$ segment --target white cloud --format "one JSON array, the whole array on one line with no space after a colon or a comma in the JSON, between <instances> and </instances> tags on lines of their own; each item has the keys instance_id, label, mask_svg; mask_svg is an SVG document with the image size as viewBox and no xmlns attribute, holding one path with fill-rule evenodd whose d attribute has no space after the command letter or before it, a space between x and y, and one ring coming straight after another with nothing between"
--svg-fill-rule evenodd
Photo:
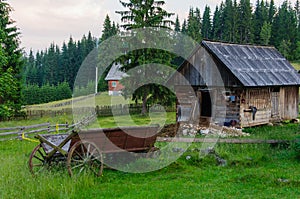
<instances>
[{"instance_id":1,"label":"white cloud","mask_svg":"<svg viewBox=\"0 0 300 199\"><path fill-rule=\"evenodd\" d=\"M108 13L112 20L119 22L121 17L114 13L117 10L122 10L124 9L119 2L119 0L10 0L9 2L15 11L12 14L12 18L17 21L17 26L20 30L22 34L21 38L22 46L26 48L27 52L31 47L35 50L42 50L49 46L53 42L59 45L64 41L69 39L71 34L75 39L79 39L90 30L94 36L100 36L102 29L102 25L106 15ZM200 0L166 0L165 10L178 14L182 22L187 15L190 7L199 7L202 13L204 10L204 6L209 5L213 14L216 5L219 5L221 1L217 0L210 0L206 1ZM285 0L275 0L276 4L279 5ZM256 0L251 0L251 4L255 5ZM292 0L293 5L296 0Z\"/></svg>"},{"instance_id":2,"label":"white cloud","mask_svg":"<svg viewBox=\"0 0 300 199\"><path fill-rule=\"evenodd\" d=\"M12 14L12 18L17 21L17 26L20 30L21 34L22 47L26 47L27 52L31 48L36 49L43 49L49 46L50 43L54 42L60 45L63 41L68 39L71 35L76 39L80 39L83 35L88 33L88 31L92 31L93 35L99 36L101 32L101 28L106 11L104 5L105 1L101 0L63 0L65 1L57 0L42 0L44 1L32 0L21 1L19 0L11 0L10 3L15 10Z\"/></svg>"}]
</instances>

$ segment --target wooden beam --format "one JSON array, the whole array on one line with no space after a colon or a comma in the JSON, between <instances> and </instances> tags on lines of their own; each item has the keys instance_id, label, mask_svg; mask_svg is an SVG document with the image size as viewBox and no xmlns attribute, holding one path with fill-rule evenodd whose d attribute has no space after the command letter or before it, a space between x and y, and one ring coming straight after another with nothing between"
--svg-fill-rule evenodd
<instances>
[{"instance_id":1,"label":"wooden beam","mask_svg":"<svg viewBox=\"0 0 300 199\"><path fill-rule=\"evenodd\" d=\"M219 138L170 138L158 137L157 140L159 142L173 142L192 143L218 143L216 142L221 143L242 144L276 144L283 143L294 142L294 140L270 140L252 139L233 139L225 138L227 139Z\"/></svg>"}]
</instances>

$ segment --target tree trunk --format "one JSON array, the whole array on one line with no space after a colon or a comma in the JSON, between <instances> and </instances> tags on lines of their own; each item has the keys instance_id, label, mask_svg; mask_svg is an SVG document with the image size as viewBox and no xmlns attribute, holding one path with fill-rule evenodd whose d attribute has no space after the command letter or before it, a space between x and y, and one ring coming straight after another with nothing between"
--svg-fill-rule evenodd
<instances>
[{"instance_id":1,"label":"tree trunk","mask_svg":"<svg viewBox=\"0 0 300 199\"><path fill-rule=\"evenodd\" d=\"M142 102L143 100L142 106L142 110L141 114L144 115L148 114L147 113L147 101L148 93L146 92L145 91L143 97Z\"/></svg>"}]
</instances>

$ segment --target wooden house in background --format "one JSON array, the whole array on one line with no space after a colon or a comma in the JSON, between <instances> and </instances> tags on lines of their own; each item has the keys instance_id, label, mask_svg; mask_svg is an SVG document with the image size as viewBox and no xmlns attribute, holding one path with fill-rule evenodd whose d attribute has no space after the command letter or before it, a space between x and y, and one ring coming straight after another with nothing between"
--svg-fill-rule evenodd
<instances>
[{"instance_id":1,"label":"wooden house in background","mask_svg":"<svg viewBox=\"0 0 300 199\"><path fill-rule=\"evenodd\" d=\"M108 80L108 92L110 96L116 96L121 95L122 91L122 90L124 87L120 82L120 81L122 78L127 76L127 74L120 70L122 66L118 63L114 63L111 67L111 68L108 73L105 79L107 82Z\"/></svg>"},{"instance_id":2,"label":"wooden house in background","mask_svg":"<svg viewBox=\"0 0 300 199\"><path fill-rule=\"evenodd\" d=\"M183 82L178 78L175 82L175 90L177 96L181 96L183 103L178 104L179 114L177 118L182 118L184 114L189 114L188 111L194 102L190 100L192 94L196 95L198 101L200 122L222 123L227 124L232 121L238 122L236 126L247 127L265 124L278 120L286 120L298 118L299 89L300 81L300 76L287 60L273 47L248 45L243 45L215 42L207 41L203 41L198 49L195 50L190 59L184 62L178 70L179 74L183 75L190 85ZM191 85L195 93L191 93L185 92L187 87ZM216 78L219 74L220 78ZM220 104L224 104L223 108Z\"/></svg>"}]
</instances>

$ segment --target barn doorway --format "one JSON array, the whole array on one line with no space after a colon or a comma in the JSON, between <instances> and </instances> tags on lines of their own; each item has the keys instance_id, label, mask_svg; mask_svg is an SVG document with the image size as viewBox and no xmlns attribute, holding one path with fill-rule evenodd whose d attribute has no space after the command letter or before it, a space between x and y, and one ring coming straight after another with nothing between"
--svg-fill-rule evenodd
<instances>
[{"instance_id":1,"label":"barn doorway","mask_svg":"<svg viewBox=\"0 0 300 199\"><path fill-rule=\"evenodd\" d=\"M271 91L271 104L272 108L271 111L271 115L272 119L280 119L280 113L279 100L280 94L279 89L274 89L272 93Z\"/></svg>"},{"instance_id":2,"label":"barn doorway","mask_svg":"<svg viewBox=\"0 0 300 199\"><path fill-rule=\"evenodd\" d=\"M198 92L198 98L199 100L201 117L212 117L212 102L210 94L210 91L208 90L200 90L202 91Z\"/></svg>"}]
</instances>

